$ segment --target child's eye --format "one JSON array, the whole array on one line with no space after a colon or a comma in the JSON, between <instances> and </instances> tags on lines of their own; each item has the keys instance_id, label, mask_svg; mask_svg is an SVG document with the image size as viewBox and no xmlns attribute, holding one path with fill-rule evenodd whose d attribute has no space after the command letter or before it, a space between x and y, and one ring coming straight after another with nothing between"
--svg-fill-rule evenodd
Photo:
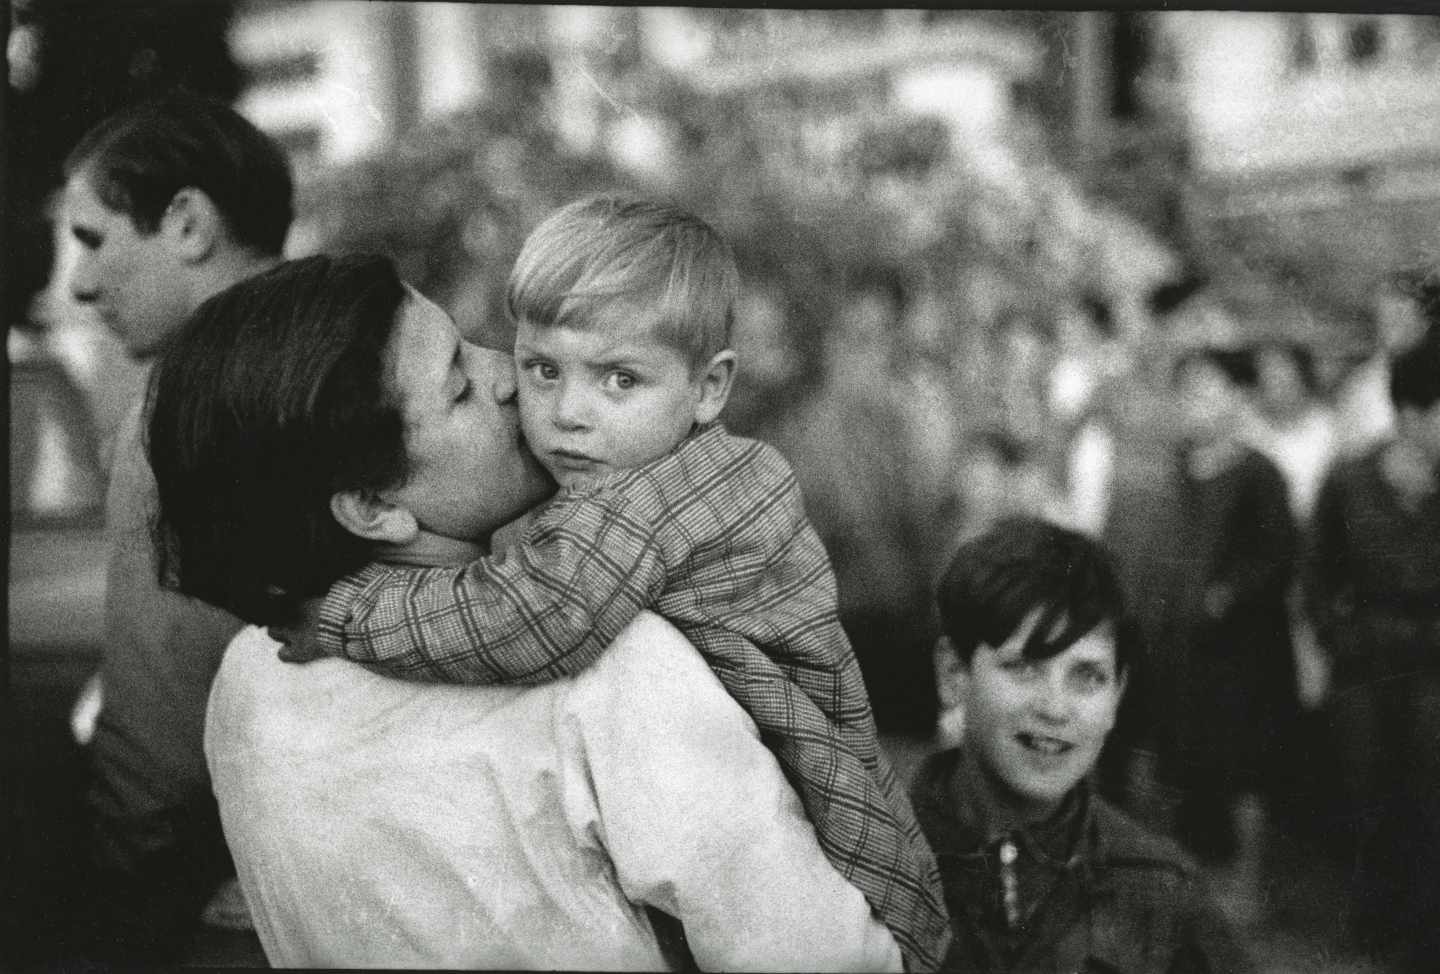
<instances>
[{"instance_id":1,"label":"child's eye","mask_svg":"<svg viewBox=\"0 0 1440 974\"><path fill-rule=\"evenodd\" d=\"M1001 663L1000 668L1006 672L1022 678L1028 678L1038 672L1038 667L1036 663L1023 657Z\"/></svg>"},{"instance_id":2,"label":"child's eye","mask_svg":"<svg viewBox=\"0 0 1440 974\"><path fill-rule=\"evenodd\" d=\"M1083 667L1076 671L1073 678L1081 688L1088 690L1096 690L1108 685L1110 681L1109 675L1100 669L1093 667Z\"/></svg>"},{"instance_id":3,"label":"child's eye","mask_svg":"<svg viewBox=\"0 0 1440 974\"><path fill-rule=\"evenodd\" d=\"M634 375L627 372L619 371L610 373L608 377L608 384L619 390L627 390L631 389L636 385L638 380Z\"/></svg>"},{"instance_id":4,"label":"child's eye","mask_svg":"<svg viewBox=\"0 0 1440 974\"><path fill-rule=\"evenodd\" d=\"M558 377L558 369L553 363L541 361L529 361L523 367L535 377L544 381L555 381Z\"/></svg>"}]
</instances>

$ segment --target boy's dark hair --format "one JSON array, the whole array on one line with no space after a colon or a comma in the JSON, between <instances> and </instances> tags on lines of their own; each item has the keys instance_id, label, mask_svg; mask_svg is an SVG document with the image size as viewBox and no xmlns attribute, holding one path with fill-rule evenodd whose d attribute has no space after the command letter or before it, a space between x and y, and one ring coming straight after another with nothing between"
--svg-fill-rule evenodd
<instances>
[{"instance_id":1,"label":"boy's dark hair","mask_svg":"<svg viewBox=\"0 0 1440 974\"><path fill-rule=\"evenodd\" d=\"M402 416L387 383L389 341L407 292L389 258L365 255L334 258L319 256L286 263L213 296L199 308L160 357L150 384L147 451L158 485L158 514L154 533L161 584L229 610L248 622L264 625L291 621L302 599L324 594L335 580L371 560L370 543L341 528L330 511L331 494L345 489L381 489L404 482L410 472Z\"/></svg>"},{"instance_id":2,"label":"boy's dark hair","mask_svg":"<svg viewBox=\"0 0 1440 974\"><path fill-rule=\"evenodd\" d=\"M1432 332L1423 340L1397 355L1392 361L1389 389L1391 400L1396 409L1413 408L1425 411L1431 408L1440 398L1440 333Z\"/></svg>"},{"instance_id":3,"label":"boy's dark hair","mask_svg":"<svg viewBox=\"0 0 1440 974\"><path fill-rule=\"evenodd\" d=\"M293 215L293 185L287 159L275 143L221 100L177 90L133 105L104 119L88 132L70 153L64 166L67 179L83 174L100 200L110 209L127 214L138 232L152 235L175 195L187 186L201 190L214 202L236 244L266 256L280 255Z\"/></svg>"},{"instance_id":4,"label":"boy's dark hair","mask_svg":"<svg viewBox=\"0 0 1440 974\"><path fill-rule=\"evenodd\" d=\"M1084 535L1034 517L1014 516L1002 519L983 534L961 545L938 583L937 600L942 630L967 667L980 646L1001 647L1033 610L1040 609L1040 617L1022 652L1029 659L1046 659L1057 655L1106 621L1114 627L1117 672L1125 673L1137 652L1118 579L1104 546Z\"/></svg>"},{"instance_id":5,"label":"boy's dark hair","mask_svg":"<svg viewBox=\"0 0 1440 974\"><path fill-rule=\"evenodd\" d=\"M739 284L738 268L730 248L710 225L680 206L632 195L611 193L584 197L553 212L528 236L512 270L507 287L507 311L513 322L542 327L591 328L623 323L644 325L697 369L729 345Z\"/></svg>"}]
</instances>

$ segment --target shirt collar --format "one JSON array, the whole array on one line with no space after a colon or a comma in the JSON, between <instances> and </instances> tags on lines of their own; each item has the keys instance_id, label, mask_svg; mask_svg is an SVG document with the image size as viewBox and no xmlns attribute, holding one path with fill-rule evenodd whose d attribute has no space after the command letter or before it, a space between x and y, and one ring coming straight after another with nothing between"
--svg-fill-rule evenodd
<instances>
[{"instance_id":1,"label":"shirt collar","mask_svg":"<svg viewBox=\"0 0 1440 974\"><path fill-rule=\"evenodd\" d=\"M1084 778L1047 820L1018 829L1007 830L996 823L994 786L967 749L959 747L935 754L923 765L914 790L915 809L937 854L970 854L990 847L1009 836L1026 855L1054 867L1067 867L1088 860L1091 843L1084 840L1093 834L1093 805L1090 782Z\"/></svg>"}]
</instances>

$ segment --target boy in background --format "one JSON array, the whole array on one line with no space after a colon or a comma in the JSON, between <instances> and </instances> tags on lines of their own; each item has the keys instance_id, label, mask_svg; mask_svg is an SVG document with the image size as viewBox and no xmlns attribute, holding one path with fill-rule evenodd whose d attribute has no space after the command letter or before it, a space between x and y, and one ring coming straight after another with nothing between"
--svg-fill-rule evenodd
<instances>
[{"instance_id":1,"label":"boy in background","mask_svg":"<svg viewBox=\"0 0 1440 974\"><path fill-rule=\"evenodd\" d=\"M601 196L580 200L553 213L526 240L510 279L506 301L517 328L515 350L522 429L529 447L562 488L508 551L457 568L411 569L374 564L334 585L319 613L317 649L411 679L463 683L538 683L584 670L640 611L648 608L668 618L695 644L732 696L747 710L796 788L831 863L862 892L899 943L909 969L931 969L945 948L946 924L933 860L878 741L866 691L852 648L838 620L835 582L827 554L808 520L790 467L775 449L728 434L717 421L729 395L736 363L728 341L739 277L732 255L712 227L681 209L633 197ZM456 535L457 524L418 525L379 495L351 521L373 524L374 540L402 545L422 527ZM454 364L444 393L457 403L475 392Z\"/></svg>"},{"instance_id":2,"label":"boy in background","mask_svg":"<svg viewBox=\"0 0 1440 974\"><path fill-rule=\"evenodd\" d=\"M1123 972L1238 971L1249 966L1226 927L1202 893L1200 877L1174 843L1150 834L1100 797L1088 780L1116 717L1134 659L1118 581L1103 548L1085 536L1032 517L1009 517L961 546L939 584L938 602L943 632L933 658L942 711L961 714L960 745L933 755L921 766L911 793L917 816L938 858L954 937L943 968L979 972L1059 972L1099 970Z\"/></svg>"}]
</instances>

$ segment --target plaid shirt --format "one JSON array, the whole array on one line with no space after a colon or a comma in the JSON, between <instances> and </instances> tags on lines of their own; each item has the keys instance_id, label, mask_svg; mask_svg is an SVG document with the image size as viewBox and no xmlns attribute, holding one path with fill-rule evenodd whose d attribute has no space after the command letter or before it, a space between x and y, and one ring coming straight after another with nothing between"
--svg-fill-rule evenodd
<instances>
[{"instance_id":1,"label":"plaid shirt","mask_svg":"<svg viewBox=\"0 0 1440 974\"><path fill-rule=\"evenodd\" d=\"M802 499L788 463L770 446L729 435L719 424L709 424L661 460L565 491L539 513L514 551L459 567L416 569L373 564L335 584L320 611L319 637L324 650L411 679L484 684L538 683L579 671L595 660L641 610L648 608L671 620L694 644L732 696L749 714L796 788L830 862L861 891L896 938L910 970L935 968L949 935L936 864L879 744L861 672L838 618L835 582L825 549L804 514Z\"/></svg>"}]
</instances>

